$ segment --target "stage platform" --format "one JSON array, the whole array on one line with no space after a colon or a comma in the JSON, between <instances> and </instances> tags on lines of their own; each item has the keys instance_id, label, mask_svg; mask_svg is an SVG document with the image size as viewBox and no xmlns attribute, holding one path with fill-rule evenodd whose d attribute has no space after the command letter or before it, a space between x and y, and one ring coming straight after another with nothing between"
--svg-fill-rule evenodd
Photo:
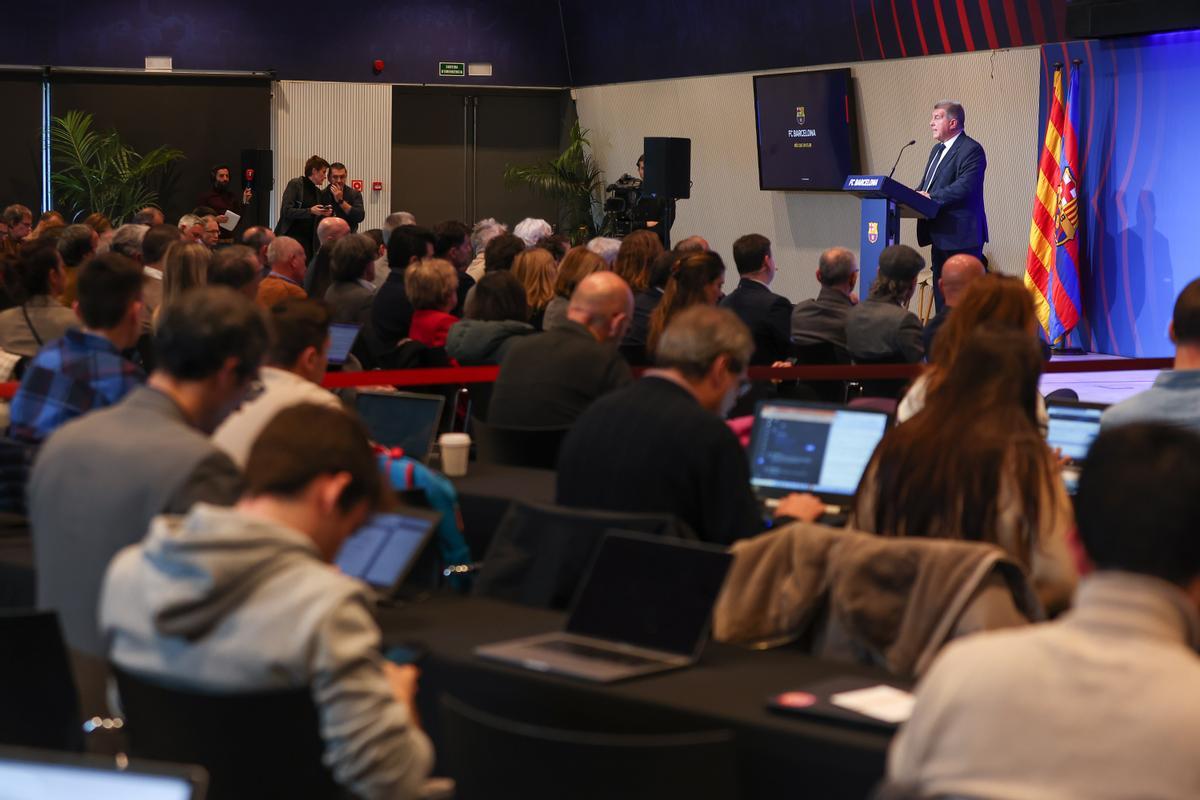
<instances>
[{"instance_id":1,"label":"stage platform","mask_svg":"<svg viewBox=\"0 0 1200 800\"><path fill-rule=\"evenodd\" d=\"M1080 401L1113 404L1151 387L1160 370L1133 370L1129 371L1063 373L1042 375L1040 386L1043 395L1060 388L1074 389L1078 393ZM1125 360L1124 357L1093 353L1079 355L1056 355L1051 358L1054 363L1066 361Z\"/></svg>"}]
</instances>

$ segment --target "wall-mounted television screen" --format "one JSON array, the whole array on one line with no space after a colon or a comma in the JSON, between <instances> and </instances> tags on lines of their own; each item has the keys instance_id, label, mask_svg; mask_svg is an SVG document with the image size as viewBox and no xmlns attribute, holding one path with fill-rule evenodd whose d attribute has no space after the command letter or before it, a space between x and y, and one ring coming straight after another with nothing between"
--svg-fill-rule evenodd
<instances>
[{"instance_id":1,"label":"wall-mounted television screen","mask_svg":"<svg viewBox=\"0 0 1200 800\"><path fill-rule=\"evenodd\" d=\"M754 76L755 102L760 190L807 190L836 191L841 189L847 176L858 172L857 155L857 132L854 122L850 68Z\"/></svg>"}]
</instances>

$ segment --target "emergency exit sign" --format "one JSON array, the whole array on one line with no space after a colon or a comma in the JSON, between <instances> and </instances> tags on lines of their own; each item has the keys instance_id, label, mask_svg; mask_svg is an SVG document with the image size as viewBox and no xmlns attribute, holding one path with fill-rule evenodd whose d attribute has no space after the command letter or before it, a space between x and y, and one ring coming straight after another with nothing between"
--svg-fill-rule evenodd
<instances>
[{"instance_id":1,"label":"emergency exit sign","mask_svg":"<svg viewBox=\"0 0 1200 800\"><path fill-rule=\"evenodd\" d=\"M464 77L466 74L465 62L439 62L439 77Z\"/></svg>"}]
</instances>

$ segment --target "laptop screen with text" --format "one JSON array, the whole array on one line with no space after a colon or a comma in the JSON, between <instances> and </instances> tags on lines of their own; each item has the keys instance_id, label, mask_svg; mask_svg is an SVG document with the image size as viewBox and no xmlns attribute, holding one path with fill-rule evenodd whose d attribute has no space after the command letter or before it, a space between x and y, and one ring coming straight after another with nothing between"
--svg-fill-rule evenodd
<instances>
[{"instance_id":1,"label":"laptop screen with text","mask_svg":"<svg viewBox=\"0 0 1200 800\"><path fill-rule=\"evenodd\" d=\"M1057 449L1073 463L1080 464L1085 460L1092 443L1099 433L1101 416L1106 406L1102 404L1050 402L1047 406L1049 421L1047 436L1047 442L1052 449Z\"/></svg>"},{"instance_id":2,"label":"laptop screen with text","mask_svg":"<svg viewBox=\"0 0 1200 800\"><path fill-rule=\"evenodd\" d=\"M330 364L340 365L345 363L361 329L361 325L337 323L332 323L329 330L330 344L328 350L328 360Z\"/></svg>"},{"instance_id":3,"label":"laptop screen with text","mask_svg":"<svg viewBox=\"0 0 1200 800\"><path fill-rule=\"evenodd\" d=\"M756 415L750 448L751 482L756 489L773 495L799 491L849 496L854 494L873 452L887 430L890 417L884 412L853 409L829 405L777 401L761 403Z\"/></svg>"}]
</instances>

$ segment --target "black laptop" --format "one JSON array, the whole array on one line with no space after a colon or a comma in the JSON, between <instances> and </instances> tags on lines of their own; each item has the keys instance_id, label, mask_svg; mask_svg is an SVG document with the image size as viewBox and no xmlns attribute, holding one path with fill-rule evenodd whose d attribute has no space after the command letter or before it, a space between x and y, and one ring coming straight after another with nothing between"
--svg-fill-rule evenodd
<instances>
[{"instance_id":1,"label":"black laptop","mask_svg":"<svg viewBox=\"0 0 1200 800\"><path fill-rule=\"evenodd\" d=\"M439 514L421 509L405 508L401 511L376 514L344 542L335 559L335 564L345 574L362 580L384 597L394 597L430 541L441 518Z\"/></svg>"},{"instance_id":2,"label":"black laptop","mask_svg":"<svg viewBox=\"0 0 1200 800\"><path fill-rule=\"evenodd\" d=\"M69 753L13 748L0 748L0 797L4 800L78 800L82 798L121 798L125 800L203 800L207 786L207 773L199 767L133 760L119 767L114 757L89 756Z\"/></svg>"},{"instance_id":3,"label":"black laptop","mask_svg":"<svg viewBox=\"0 0 1200 800\"><path fill-rule=\"evenodd\" d=\"M476 647L476 655L529 669L604 683L684 667L696 662L707 639L712 610L733 558L727 550L716 546L638 534L611 531L606 534L572 607L565 630Z\"/></svg>"},{"instance_id":4,"label":"black laptop","mask_svg":"<svg viewBox=\"0 0 1200 800\"><path fill-rule=\"evenodd\" d=\"M793 492L809 492L825 501L827 514L838 515L846 513L871 456L890 425L891 415L881 411L850 408L838 405L797 401L772 400L760 402L756 411L749 450L752 487L762 503L769 509L777 505L779 499Z\"/></svg>"},{"instance_id":5,"label":"black laptop","mask_svg":"<svg viewBox=\"0 0 1200 800\"><path fill-rule=\"evenodd\" d=\"M406 392L382 392L360 391L356 398L356 407L371 435L372 440L385 447L402 449L405 455L424 463L428 461L439 429L445 398L441 396Z\"/></svg>"},{"instance_id":6,"label":"black laptop","mask_svg":"<svg viewBox=\"0 0 1200 800\"><path fill-rule=\"evenodd\" d=\"M1049 420L1047 442L1051 448L1059 450L1066 461L1061 471L1068 493L1074 495L1078 487L1079 476L1092 443L1100 431L1101 417L1108 404L1053 400L1046 403Z\"/></svg>"}]
</instances>

